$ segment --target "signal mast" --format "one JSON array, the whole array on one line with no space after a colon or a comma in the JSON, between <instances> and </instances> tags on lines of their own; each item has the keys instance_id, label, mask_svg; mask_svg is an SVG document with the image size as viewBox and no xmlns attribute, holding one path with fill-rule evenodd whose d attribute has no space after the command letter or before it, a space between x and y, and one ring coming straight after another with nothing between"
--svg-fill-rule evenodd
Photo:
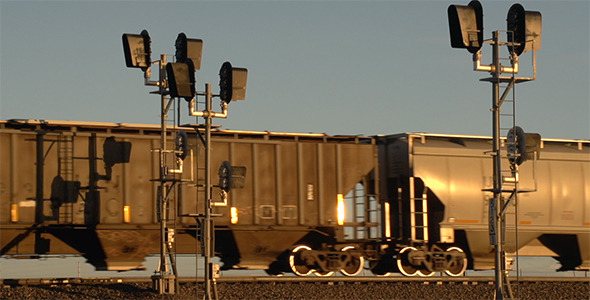
<instances>
[{"instance_id":1,"label":"signal mast","mask_svg":"<svg viewBox=\"0 0 590 300\"><path fill-rule=\"evenodd\" d=\"M501 41L500 36L501 31L492 31L492 40L483 40L483 9L479 1L473 0L467 6L459 5L450 5L447 9L451 43L451 47L467 49L473 56L473 71L489 72L491 76L479 80L490 82L492 86L492 121L493 143L491 154L493 158L493 188L483 190L493 193L493 197L489 200L489 227L490 243L495 249L495 299L513 298L506 266L506 253L504 246L506 236L505 215L509 205L516 203L517 195L524 192L532 192L535 190L523 190L518 187L518 166L531 157L536 158L535 144L540 142L540 136L536 134L526 134L520 127L516 126L514 91L511 100L507 99L517 83L528 82L536 79L536 51L540 50L541 42L542 20L541 12L533 11L525 11L522 5L516 3L510 7L507 17L507 41ZM529 77L517 77L519 70L519 56L530 49L534 55L532 64L533 76ZM506 131L506 138L507 154L510 165L510 169L506 175L502 169L501 140L500 136L502 130ZM484 43L490 44L492 48L492 63L488 65L482 65L481 60L482 54L480 49ZM506 59L501 57L500 48L503 44L508 47L510 66L503 66L500 62ZM506 102L512 102L512 113L501 113L501 107ZM501 117L507 117L511 119L512 123L510 127L501 127ZM505 89L500 96L500 89L502 85ZM511 194L506 200L504 194Z\"/></svg>"},{"instance_id":2,"label":"signal mast","mask_svg":"<svg viewBox=\"0 0 590 300\"><path fill-rule=\"evenodd\" d=\"M175 41L176 53L176 63L167 63L167 54L161 54L159 61L151 62L151 39L146 29L139 34L123 34L122 38L125 58L127 67L140 69L144 72L145 86L158 86L158 90L150 93L160 95L161 103L161 129L160 148L155 150L159 155L159 178L151 180L158 183L157 215L160 226L160 261L157 269L152 277L153 288L160 294L175 294L178 286L175 252L175 235L176 217L192 217L196 218L195 238L201 242L204 259L205 299L212 299L212 288L215 282L216 266L211 260L214 254L213 243L214 229L211 210L214 204L212 200L211 165L211 140L212 118L228 118L228 104L232 101L245 99L247 78L247 68L235 68L228 62L223 63L220 72L220 95L213 94L210 83L205 84L205 92L197 92L195 88L195 72L200 69L203 41L199 39L191 39L181 32ZM182 179L183 161L187 155L188 146L187 133L181 130L174 131L175 149L167 149L168 123L168 114L176 99L184 98L189 104L189 116L205 118L205 125L193 125L205 148L205 197L203 214L198 213L181 215L179 211L173 212L178 199L174 196L181 193L177 188L182 184L188 184L191 180ZM224 171L225 177L221 179L225 184L219 187L225 192L229 191L232 171L230 166L225 166ZM211 107L212 97L220 97L222 112L214 112ZM205 110L200 112L197 108L197 96L206 96ZM151 66L154 64L159 66L159 77L157 81L151 80ZM199 129L205 127L205 139L201 135ZM174 167L169 166L172 159Z\"/></svg>"}]
</instances>

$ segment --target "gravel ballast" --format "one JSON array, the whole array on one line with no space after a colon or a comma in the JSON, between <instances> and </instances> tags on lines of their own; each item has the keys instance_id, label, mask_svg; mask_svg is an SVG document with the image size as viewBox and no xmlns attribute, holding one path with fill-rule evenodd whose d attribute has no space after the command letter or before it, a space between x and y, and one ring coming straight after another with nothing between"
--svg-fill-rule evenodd
<instances>
[{"instance_id":1,"label":"gravel ballast","mask_svg":"<svg viewBox=\"0 0 590 300\"><path fill-rule=\"evenodd\" d=\"M217 283L217 292L220 299L492 299L494 295L494 285L487 283L445 283L441 284L418 282L344 282L334 283L286 282L228 283ZM4 286L0 291L0 299L203 299L203 284L185 283L180 284L179 289L175 295L160 295L155 292L149 283L120 283L118 284L98 284L94 285L78 284L52 286L48 285L28 286ZM533 283L523 282L513 288L514 296L519 299L590 299L590 284L582 282L541 282Z\"/></svg>"}]
</instances>

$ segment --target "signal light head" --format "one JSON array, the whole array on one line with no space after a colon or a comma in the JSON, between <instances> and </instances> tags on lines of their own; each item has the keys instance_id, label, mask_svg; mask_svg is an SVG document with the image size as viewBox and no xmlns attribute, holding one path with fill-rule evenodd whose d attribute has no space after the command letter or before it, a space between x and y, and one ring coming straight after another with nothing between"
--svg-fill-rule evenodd
<instances>
[{"instance_id":1,"label":"signal light head","mask_svg":"<svg viewBox=\"0 0 590 300\"><path fill-rule=\"evenodd\" d=\"M175 147L176 155L179 159L184 160L186 157L188 153L188 147L189 149L188 140L188 136L185 130L179 130L175 138Z\"/></svg>"},{"instance_id":2,"label":"signal light head","mask_svg":"<svg viewBox=\"0 0 590 300\"><path fill-rule=\"evenodd\" d=\"M126 64L127 67L132 68L140 68L144 71L151 66L151 40L147 30L144 29L139 35L135 34L123 34L122 39Z\"/></svg>"},{"instance_id":3,"label":"signal light head","mask_svg":"<svg viewBox=\"0 0 590 300\"><path fill-rule=\"evenodd\" d=\"M220 77L220 96L221 100L227 103L237 100L245 100L247 83L247 68L233 68L230 62L224 62L221 68L219 73Z\"/></svg>"},{"instance_id":4,"label":"signal light head","mask_svg":"<svg viewBox=\"0 0 590 300\"><path fill-rule=\"evenodd\" d=\"M454 48L465 48L471 53L476 53L482 47L483 41L483 9L481 3L476 0L470 2L467 6L457 5L450 5L447 10L451 42L451 46Z\"/></svg>"},{"instance_id":5,"label":"signal light head","mask_svg":"<svg viewBox=\"0 0 590 300\"><path fill-rule=\"evenodd\" d=\"M179 33L175 43L176 51L176 58L177 62L185 62L191 59L195 70L200 70L201 64L201 58L203 45L203 41L199 39L188 39L184 33Z\"/></svg>"},{"instance_id":6,"label":"signal light head","mask_svg":"<svg viewBox=\"0 0 590 300\"><path fill-rule=\"evenodd\" d=\"M232 188L241 189L245 187L246 166L232 166L228 161L224 161L221 165L218 172L219 178L219 188L228 193Z\"/></svg>"},{"instance_id":7,"label":"signal light head","mask_svg":"<svg viewBox=\"0 0 590 300\"><path fill-rule=\"evenodd\" d=\"M187 60L186 63L168 63L166 66L166 70L168 79L170 96L173 97L184 97L186 101L190 101L195 95L195 74L194 68L192 64L192 60Z\"/></svg>"},{"instance_id":8,"label":"signal light head","mask_svg":"<svg viewBox=\"0 0 590 300\"><path fill-rule=\"evenodd\" d=\"M541 44L542 22L542 17L540 12L534 11L525 11L523 6L517 3L511 6L508 12L507 19L507 28L508 42L518 43L520 45L509 45L508 47L510 52L519 55L529 50L534 50L532 51L540 50Z\"/></svg>"},{"instance_id":9,"label":"signal light head","mask_svg":"<svg viewBox=\"0 0 590 300\"><path fill-rule=\"evenodd\" d=\"M232 81L233 70L232 66L230 62L227 61L223 63L221 68L219 72L220 80L219 84L220 90L220 97L223 102L229 103L232 99L233 86Z\"/></svg>"}]
</instances>

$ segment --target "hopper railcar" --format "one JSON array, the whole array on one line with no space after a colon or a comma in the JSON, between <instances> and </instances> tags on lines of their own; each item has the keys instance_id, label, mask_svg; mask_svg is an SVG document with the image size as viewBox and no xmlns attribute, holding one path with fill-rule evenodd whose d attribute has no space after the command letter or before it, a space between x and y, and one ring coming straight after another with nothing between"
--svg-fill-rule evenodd
<instances>
[{"instance_id":1,"label":"hopper railcar","mask_svg":"<svg viewBox=\"0 0 590 300\"><path fill-rule=\"evenodd\" d=\"M160 168L157 149L160 141L160 127L151 125L31 120L11 120L0 123L1 163L1 255L81 254L99 270L124 270L141 269L145 256L159 252L159 227L157 183ZM378 164L374 138L357 136L330 136L323 134L300 134L222 130L215 130L212 139L212 166L219 166L224 160L246 168L246 178L243 189L233 189L225 200L218 187L214 188L215 251L222 261L222 268L266 269L272 274L290 270L302 275L312 272L300 263L300 258L289 254L308 249L318 251L315 257L323 257L327 253L341 253L336 266L352 275L358 273L363 266L350 252L351 248L340 244L344 239L342 205L344 196L359 186L376 186L376 181L368 179ZM188 132L189 150L180 166L174 152L165 158L168 178L177 182L166 219L174 224L168 238L175 240L173 252L177 254L202 252L194 238L201 239L199 221L194 216L203 215L205 203L203 145L193 129L183 128ZM176 129L169 131L169 149L174 149ZM358 223L358 228L376 228L377 221ZM356 193L357 203L364 203L365 194Z\"/></svg>"},{"instance_id":2,"label":"hopper railcar","mask_svg":"<svg viewBox=\"0 0 590 300\"><path fill-rule=\"evenodd\" d=\"M460 275L466 268L478 270L494 269L494 247L490 246L489 223L489 201L492 196L490 190L493 186L491 149L492 141L491 137L442 134L407 133L378 137L380 166L381 200L387 213L386 223L391 224L385 237L401 242L390 255L389 268L375 269L379 273L399 271L405 275L431 276L436 271L443 271L452 276ZM517 200L506 207L506 230L504 248L507 253L534 256L553 256L562 264L561 270L590 270L590 140L570 140L542 139L538 151L532 160L519 165L516 178L509 173L503 174L504 198L510 198L510 190L518 189ZM502 170L510 170L508 158L504 157ZM506 141L502 140L502 154L506 155Z\"/></svg>"},{"instance_id":3,"label":"hopper railcar","mask_svg":"<svg viewBox=\"0 0 590 300\"><path fill-rule=\"evenodd\" d=\"M493 267L494 256L488 233L488 189L491 185L490 137L410 133L375 137L214 130L212 142L212 166L227 161L246 168L244 189L233 189L225 199L216 187L214 192L215 250L225 268L264 269L271 274L290 272L303 276L311 274L327 276L339 271L345 275L356 275L366 266L377 276L400 272L405 275L429 276L440 270L457 277L467 269L488 269ZM152 180L158 176L159 127L151 125L29 120L0 121L0 194L1 254L6 256L56 254L81 254L99 270L125 270L140 269L145 256L159 252L159 231L157 209L157 183ZM544 139L537 159L523 164L514 183L531 192L519 194L518 206L508 206L506 249L524 255L554 256L561 262L563 270L590 269L590 141ZM175 200L168 213L175 225L170 235L175 241L175 253L201 252L198 219L192 217L203 213L204 203L202 144L192 128L182 128L188 132L189 151L181 166L172 154L166 162L170 174L179 182L174 190ZM174 148L174 135L181 127L170 131L170 147Z\"/></svg>"}]
</instances>

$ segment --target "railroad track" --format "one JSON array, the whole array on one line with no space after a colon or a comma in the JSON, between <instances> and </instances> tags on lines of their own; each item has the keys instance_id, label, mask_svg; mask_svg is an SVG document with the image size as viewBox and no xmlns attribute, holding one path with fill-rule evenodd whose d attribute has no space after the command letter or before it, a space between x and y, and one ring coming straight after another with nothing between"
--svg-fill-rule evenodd
<instances>
[{"instance_id":1,"label":"railroad track","mask_svg":"<svg viewBox=\"0 0 590 300\"><path fill-rule=\"evenodd\" d=\"M386 282L421 282L425 284L494 284L494 277L482 276L449 277L445 276L437 277L346 277L342 276L326 277L304 277L286 276L282 277L260 276L237 276L235 277L223 277L216 280L219 283L252 283L273 282L278 283L285 282L294 283L298 282L305 283L362 283L377 282L381 283ZM144 283L151 283L151 278L143 277L123 277L117 278L113 277L95 278L87 278L76 277L72 278L42 278L0 279L3 286L11 286L68 285L75 284L88 285L111 284ZM590 284L590 277L510 277L511 282L525 282L529 283L548 282L567 282L586 283ZM202 283L204 278L178 277L179 283Z\"/></svg>"},{"instance_id":2,"label":"railroad track","mask_svg":"<svg viewBox=\"0 0 590 300\"><path fill-rule=\"evenodd\" d=\"M494 279L490 277L439 277L419 278L397 277L297 277L293 276L277 277L248 277L224 277L219 279L214 289L221 299L293 299L298 300L321 299L455 299L490 299L494 297ZM0 279L3 285L0 289L0 299L134 299L151 300L196 299L202 298L204 293L204 285L201 278L179 278L179 283L173 295L156 293L150 278L141 278L59 278L37 279ZM587 299L590 294L590 277L520 277L520 282L512 287L515 296L521 300L552 299Z\"/></svg>"}]
</instances>

